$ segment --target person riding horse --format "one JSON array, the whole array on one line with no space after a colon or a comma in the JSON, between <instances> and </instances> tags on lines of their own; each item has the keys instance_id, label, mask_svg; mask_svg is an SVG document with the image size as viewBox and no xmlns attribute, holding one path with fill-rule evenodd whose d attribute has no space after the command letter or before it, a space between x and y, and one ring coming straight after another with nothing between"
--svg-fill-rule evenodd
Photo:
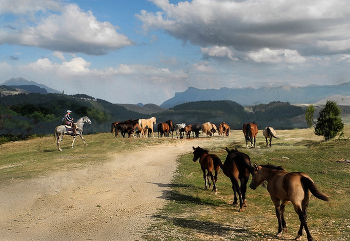
<instances>
[{"instance_id":1,"label":"person riding horse","mask_svg":"<svg viewBox=\"0 0 350 241\"><path fill-rule=\"evenodd\" d=\"M73 118L71 117L70 116L71 111L69 110L67 110L67 114L64 116L63 120L63 124L66 125L71 126L72 128L73 135L76 135L76 126L74 122L73 123Z\"/></svg>"}]
</instances>

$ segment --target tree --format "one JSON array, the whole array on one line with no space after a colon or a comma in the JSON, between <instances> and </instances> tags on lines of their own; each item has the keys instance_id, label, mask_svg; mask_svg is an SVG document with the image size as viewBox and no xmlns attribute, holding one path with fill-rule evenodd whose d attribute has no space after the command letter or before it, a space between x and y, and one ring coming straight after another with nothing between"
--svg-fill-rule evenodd
<instances>
[{"instance_id":1,"label":"tree","mask_svg":"<svg viewBox=\"0 0 350 241\"><path fill-rule=\"evenodd\" d=\"M312 105L308 105L310 106L306 109L305 116L306 122L308 126L308 127L312 127L314 114L315 110L314 106Z\"/></svg>"},{"instance_id":2,"label":"tree","mask_svg":"<svg viewBox=\"0 0 350 241\"><path fill-rule=\"evenodd\" d=\"M326 141L327 141L335 137L338 133L342 131L344 127L344 124L340 116L341 110L336 103L336 102L328 100L325 106L321 111L317 120L315 128L315 134L317 135L324 136Z\"/></svg>"}]
</instances>

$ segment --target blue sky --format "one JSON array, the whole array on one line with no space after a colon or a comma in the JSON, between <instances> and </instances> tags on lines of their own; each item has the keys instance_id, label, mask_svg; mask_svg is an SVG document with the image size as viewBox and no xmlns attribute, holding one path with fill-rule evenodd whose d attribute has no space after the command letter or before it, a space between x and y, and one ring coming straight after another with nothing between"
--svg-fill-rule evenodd
<instances>
[{"instance_id":1,"label":"blue sky","mask_svg":"<svg viewBox=\"0 0 350 241\"><path fill-rule=\"evenodd\" d=\"M152 103L159 104L190 87L194 87L202 89L227 87L232 88L290 85L296 86L341 84L350 81L350 15L349 0L204 0L182 1L154 0L60 0L0 0L0 84L11 78L22 77L45 85L68 94L86 94L115 103Z\"/></svg>"}]
</instances>

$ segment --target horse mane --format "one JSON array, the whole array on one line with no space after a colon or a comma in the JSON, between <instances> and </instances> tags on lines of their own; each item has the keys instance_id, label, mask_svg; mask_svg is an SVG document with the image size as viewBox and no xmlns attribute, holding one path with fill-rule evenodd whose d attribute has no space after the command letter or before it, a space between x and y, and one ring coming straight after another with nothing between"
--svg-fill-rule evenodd
<instances>
[{"instance_id":1,"label":"horse mane","mask_svg":"<svg viewBox=\"0 0 350 241\"><path fill-rule=\"evenodd\" d=\"M278 166L270 164L265 164L267 165L261 165L259 166L263 167L271 169L280 170L286 170L281 167L283 166Z\"/></svg>"}]
</instances>

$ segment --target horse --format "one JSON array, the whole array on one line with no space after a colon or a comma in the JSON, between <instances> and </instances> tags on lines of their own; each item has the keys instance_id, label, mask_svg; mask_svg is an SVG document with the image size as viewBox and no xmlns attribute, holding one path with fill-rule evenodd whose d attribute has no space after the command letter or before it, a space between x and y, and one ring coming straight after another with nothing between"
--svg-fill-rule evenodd
<instances>
[{"instance_id":1,"label":"horse","mask_svg":"<svg viewBox=\"0 0 350 241\"><path fill-rule=\"evenodd\" d=\"M290 201L293 205L295 211L298 215L301 224L297 235L296 240L300 240L302 233L304 227L308 238L308 240L313 240L307 225L307 208L309 204L310 192L317 198L325 201L329 200L327 196L319 191L311 178L306 173L300 172L288 172L280 166L270 165L272 164L258 166L254 163L254 170L252 174L252 180L250 186L250 188L254 190L263 182L267 181L267 189L274 204L278 221L278 230L277 237L281 237L284 230L286 233L287 231L286 223L284 217L284 212L286 204Z\"/></svg>"},{"instance_id":2,"label":"horse","mask_svg":"<svg viewBox=\"0 0 350 241\"><path fill-rule=\"evenodd\" d=\"M116 128L117 124L121 123L118 121L114 122L111 124L111 133L112 135L114 131L115 133L115 137L119 136L118 135L118 129Z\"/></svg>"},{"instance_id":3,"label":"horse","mask_svg":"<svg viewBox=\"0 0 350 241\"><path fill-rule=\"evenodd\" d=\"M196 138L199 138L199 133L201 129L202 129L200 124L199 123L195 123L194 125L193 123L191 130L194 134Z\"/></svg>"},{"instance_id":4,"label":"horse","mask_svg":"<svg viewBox=\"0 0 350 241\"><path fill-rule=\"evenodd\" d=\"M137 119L135 120L131 119L123 122L118 122L120 123L116 124L116 133L120 131L124 139L126 133L130 139L131 135L132 134L133 134L137 128L140 129L139 122L139 120Z\"/></svg>"},{"instance_id":5,"label":"horse","mask_svg":"<svg viewBox=\"0 0 350 241\"><path fill-rule=\"evenodd\" d=\"M276 138L277 138L276 135L276 131L271 127L267 127L263 130L263 134L266 140L266 146L270 146L271 148L271 142L273 137ZM268 137L269 139L269 144L268 141Z\"/></svg>"},{"instance_id":6,"label":"horse","mask_svg":"<svg viewBox=\"0 0 350 241\"><path fill-rule=\"evenodd\" d=\"M215 125L210 123L211 122L205 122L207 123L203 123L201 127L203 133L205 133L207 137L210 136L212 136L216 131L216 127Z\"/></svg>"},{"instance_id":7,"label":"horse","mask_svg":"<svg viewBox=\"0 0 350 241\"><path fill-rule=\"evenodd\" d=\"M186 127L185 125L184 131L186 135L186 138L189 139L190 139L191 135L192 127L192 125L187 125Z\"/></svg>"},{"instance_id":8,"label":"horse","mask_svg":"<svg viewBox=\"0 0 350 241\"><path fill-rule=\"evenodd\" d=\"M229 136L230 130L230 126L224 122L220 124L218 128L218 134L220 135L224 135Z\"/></svg>"},{"instance_id":9,"label":"horse","mask_svg":"<svg viewBox=\"0 0 350 241\"><path fill-rule=\"evenodd\" d=\"M256 124L254 123L245 123L243 126L243 132L245 137L246 143L247 148L249 148L248 143L249 140L251 143L251 147L254 148L255 148L256 144L256 136L258 132L258 128Z\"/></svg>"},{"instance_id":10,"label":"horse","mask_svg":"<svg viewBox=\"0 0 350 241\"><path fill-rule=\"evenodd\" d=\"M198 146L197 148L193 147L194 153L193 151L194 158L193 156L193 161L196 162L198 158L200 163L203 174L203 177L205 181L205 189L208 189L208 185L210 188L211 184L209 178L210 177L213 183L213 192L214 190L216 194L217 193L217 189L216 185L218 172L220 168L219 162L220 164L221 162L220 158L217 155L213 154L209 154L208 151ZM215 176L213 175L213 171L215 171Z\"/></svg>"},{"instance_id":11,"label":"horse","mask_svg":"<svg viewBox=\"0 0 350 241\"><path fill-rule=\"evenodd\" d=\"M171 120L167 120L169 121L159 123L158 126L158 138L163 136L168 137L171 130L172 131L174 129L173 126L173 124Z\"/></svg>"},{"instance_id":12,"label":"horse","mask_svg":"<svg viewBox=\"0 0 350 241\"><path fill-rule=\"evenodd\" d=\"M141 129L141 135L143 136L147 134L148 138L149 137L151 133L152 134L154 138L153 125L154 124L156 124L156 117L152 117L148 119L139 119L139 123L138 123Z\"/></svg>"},{"instance_id":13,"label":"horse","mask_svg":"<svg viewBox=\"0 0 350 241\"><path fill-rule=\"evenodd\" d=\"M238 199L236 195L238 192L239 202L239 211L244 211L243 207L247 206L246 196L247 184L249 179L250 173L254 170L251 165L250 158L247 154L240 152L236 149L229 150L228 148L225 149L228 154L223 165L220 161L220 166L224 173L231 181L234 194L234 198L233 205L238 205ZM240 180L240 187L238 181L238 180Z\"/></svg>"},{"instance_id":14,"label":"horse","mask_svg":"<svg viewBox=\"0 0 350 241\"><path fill-rule=\"evenodd\" d=\"M73 136L73 140L71 146L72 149L74 147L74 143L76 139L76 136L78 136L78 134L83 141L86 146L87 144L83 136L83 127L85 123L91 124L91 120L86 116L85 116L81 118L75 123L77 128L76 130L76 134L73 133L73 131L70 126L62 125L57 126L54 131L54 135L56 140L57 147L59 151L63 151L62 150L60 146L60 142L61 142L64 135L69 135Z\"/></svg>"}]
</instances>

